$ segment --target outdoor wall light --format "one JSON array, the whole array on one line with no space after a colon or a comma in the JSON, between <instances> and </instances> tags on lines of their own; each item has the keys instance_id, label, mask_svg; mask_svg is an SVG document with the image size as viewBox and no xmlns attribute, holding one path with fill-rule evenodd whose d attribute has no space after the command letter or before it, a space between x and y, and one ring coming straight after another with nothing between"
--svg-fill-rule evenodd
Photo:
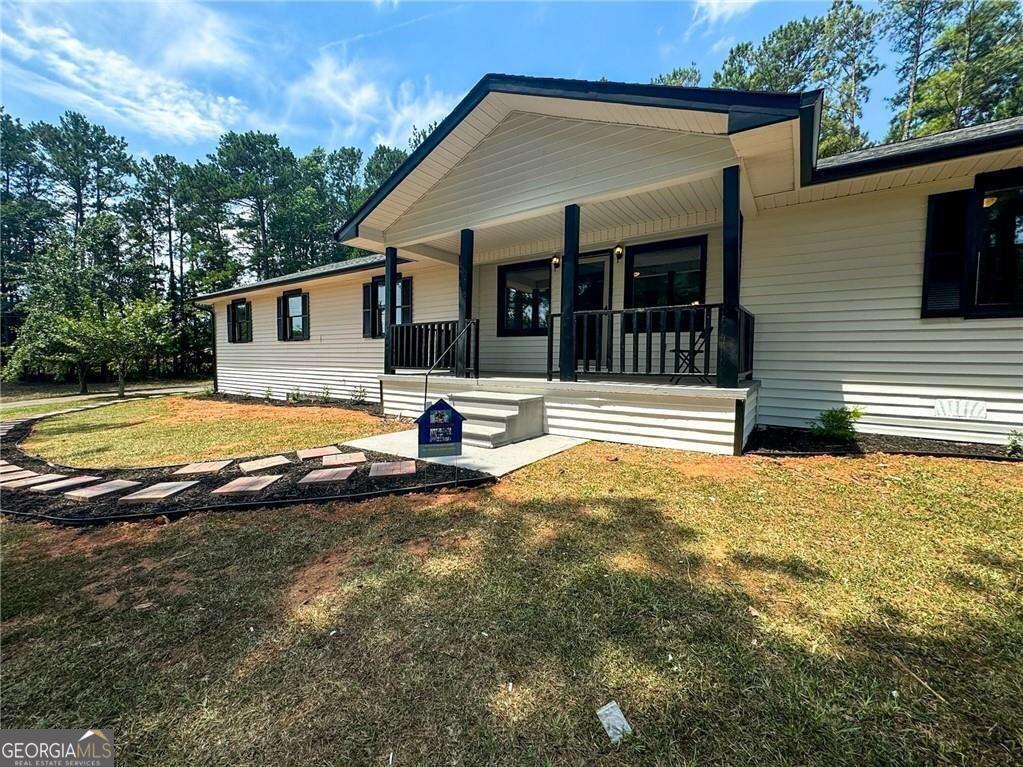
<instances>
[{"instance_id":1,"label":"outdoor wall light","mask_svg":"<svg viewBox=\"0 0 1023 767\"><path fill-rule=\"evenodd\" d=\"M984 208L989 208L993 206L997 201L997 197L989 197L984 198L982 203Z\"/></svg>"},{"instance_id":2,"label":"outdoor wall light","mask_svg":"<svg viewBox=\"0 0 1023 767\"><path fill-rule=\"evenodd\" d=\"M616 260L619 261L623 258L624 252L624 248L622 244L617 244L613 249L613 253Z\"/></svg>"},{"instance_id":3,"label":"outdoor wall light","mask_svg":"<svg viewBox=\"0 0 1023 767\"><path fill-rule=\"evenodd\" d=\"M552 267L556 270L560 267L560 256L554 256L551 260Z\"/></svg>"}]
</instances>

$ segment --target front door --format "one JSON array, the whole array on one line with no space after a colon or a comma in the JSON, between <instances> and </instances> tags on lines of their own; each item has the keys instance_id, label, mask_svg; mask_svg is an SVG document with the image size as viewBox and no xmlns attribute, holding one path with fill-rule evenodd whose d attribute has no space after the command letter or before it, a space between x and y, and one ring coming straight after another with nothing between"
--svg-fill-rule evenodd
<instances>
[{"instance_id":1,"label":"front door","mask_svg":"<svg viewBox=\"0 0 1023 767\"><path fill-rule=\"evenodd\" d=\"M607 309L610 305L610 268L611 258L609 253L580 255L577 267L575 307L576 312ZM577 323L576 330L576 339L577 359L595 360L598 335L604 337L607 327L608 318L598 315L582 315ZM584 333L583 323L587 323Z\"/></svg>"}]
</instances>

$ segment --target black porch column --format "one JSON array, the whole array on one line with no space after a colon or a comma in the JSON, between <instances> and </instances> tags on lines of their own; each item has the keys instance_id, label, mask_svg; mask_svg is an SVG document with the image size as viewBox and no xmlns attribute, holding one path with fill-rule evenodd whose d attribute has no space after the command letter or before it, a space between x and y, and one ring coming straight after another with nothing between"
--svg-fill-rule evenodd
<instances>
[{"instance_id":1,"label":"black porch column","mask_svg":"<svg viewBox=\"0 0 1023 767\"><path fill-rule=\"evenodd\" d=\"M579 250L580 209L577 204L565 206L564 229L564 246L561 261L561 320L559 357L560 381L576 381L575 326L574 314L575 308L576 278Z\"/></svg>"},{"instance_id":2,"label":"black porch column","mask_svg":"<svg viewBox=\"0 0 1023 767\"><path fill-rule=\"evenodd\" d=\"M740 286L741 225L739 179L740 169L738 165L723 168L723 199L722 232L723 282L722 305L719 316L717 368L717 387L734 387L738 385L739 356L738 315Z\"/></svg>"},{"instance_id":3,"label":"black porch column","mask_svg":"<svg viewBox=\"0 0 1023 767\"><path fill-rule=\"evenodd\" d=\"M460 246L458 266L458 332L462 332L472 316L473 268L474 232L470 229L463 229L460 233ZM470 347L468 335L461 335L456 348L455 375L463 376L468 375L467 352ZM472 364L478 367L479 361L475 360Z\"/></svg>"},{"instance_id":4,"label":"black porch column","mask_svg":"<svg viewBox=\"0 0 1023 767\"><path fill-rule=\"evenodd\" d=\"M385 252L385 298L386 306L385 313L384 344L384 372L389 375L395 372L393 361L393 326L396 321L397 260L397 249L393 247L386 247Z\"/></svg>"}]
</instances>

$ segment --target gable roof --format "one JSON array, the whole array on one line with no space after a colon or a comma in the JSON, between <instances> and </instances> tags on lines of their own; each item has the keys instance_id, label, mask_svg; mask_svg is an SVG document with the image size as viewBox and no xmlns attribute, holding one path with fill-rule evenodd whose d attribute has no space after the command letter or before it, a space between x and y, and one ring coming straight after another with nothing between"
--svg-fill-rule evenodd
<instances>
[{"instance_id":1,"label":"gable roof","mask_svg":"<svg viewBox=\"0 0 1023 767\"><path fill-rule=\"evenodd\" d=\"M202 301L249 292L254 290L284 285L348 273L373 269L384 266L385 258L384 254L374 254L366 256L335 262L273 278L237 286L222 290L196 296L195 301ZM400 258L399 263L404 261Z\"/></svg>"},{"instance_id":2,"label":"gable roof","mask_svg":"<svg viewBox=\"0 0 1023 767\"><path fill-rule=\"evenodd\" d=\"M534 77L500 74L486 74L426 139L335 233L335 238L342 242L358 236L358 225L491 93L509 94L705 112L723 115L726 120L726 135L797 118L809 107L813 110L819 109L823 92L789 93L740 91L735 90Z\"/></svg>"}]
</instances>

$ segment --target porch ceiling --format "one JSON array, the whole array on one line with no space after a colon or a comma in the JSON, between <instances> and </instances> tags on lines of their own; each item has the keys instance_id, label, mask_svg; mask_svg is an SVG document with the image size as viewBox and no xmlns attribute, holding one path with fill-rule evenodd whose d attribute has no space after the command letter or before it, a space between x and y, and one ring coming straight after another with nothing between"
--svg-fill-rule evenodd
<instances>
[{"instance_id":1,"label":"porch ceiling","mask_svg":"<svg viewBox=\"0 0 1023 767\"><path fill-rule=\"evenodd\" d=\"M720 173L688 183L678 184L580 206L580 243L586 249L612 245L624 240L718 222L720 218L722 187ZM558 252L562 249L564 220L563 212L559 210L538 216L495 226L475 229L475 258L477 262L496 261L511 257ZM459 247L459 235L455 233L428 241L428 247L455 254Z\"/></svg>"}]
</instances>

